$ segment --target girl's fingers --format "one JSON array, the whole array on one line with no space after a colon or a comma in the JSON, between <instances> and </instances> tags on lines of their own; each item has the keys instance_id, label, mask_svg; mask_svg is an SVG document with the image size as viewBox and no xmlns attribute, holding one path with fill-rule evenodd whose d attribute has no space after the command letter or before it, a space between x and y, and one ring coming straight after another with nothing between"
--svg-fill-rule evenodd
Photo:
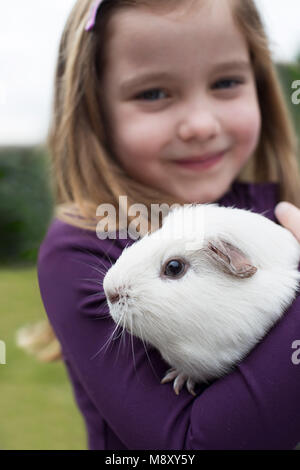
<instances>
[{"instance_id":1,"label":"girl's fingers","mask_svg":"<svg viewBox=\"0 0 300 470\"><path fill-rule=\"evenodd\" d=\"M300 243L300 209L288 202L280 202L275 209L275 215L281 225L290 230Z\"/></svg>"}]
</instances>

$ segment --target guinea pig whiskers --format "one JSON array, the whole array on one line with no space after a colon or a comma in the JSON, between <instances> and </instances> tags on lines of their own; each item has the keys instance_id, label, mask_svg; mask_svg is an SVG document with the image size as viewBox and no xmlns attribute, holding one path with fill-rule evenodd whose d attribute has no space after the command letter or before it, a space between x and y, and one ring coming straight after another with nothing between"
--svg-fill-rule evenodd
<instances>
[{"instance_id":1,"label":"guinea pig whiskers","mask_svg":"<svg viewBox=\"0 0 300 470\"><path fill-rule=\"evenodd\" d=\"M98 285L100 281L101 283L101 280L96 278L81 278L78 280L85 281L96 282Z\"/></svg>"},{"instance_id":2,"label":"guinea pig whiskers","mask_svg":"<svg viewBox=\"0 0 300 470\"><path fill-rule=\"evenodd\" d=\"M98 296L101 295L101 291L99 291L93 294L91 294L85 297L85 299L93 298Z\"/></svg>"},{"instance_id":3,"label":"guinea pig whiskers","mask_svg":"<svg viewBox=\"0 0 300 470\"><path fill-rule=\"evenodd\" d=\"M119 331L117 335L113 338L113 341L115 341L122 337L123 333L124 330L122 329L121 328L119 324Z\"/></svg>"},{"instance_id":4,"label":"guinea pig whiskers","mask_svg":"<svg viewBox=\"0 0 300 470\"><path fill-rule=\"evenodd\" d=\"M96 321L103 320L111 318L110 314L106 314L108 315L94 316L96 317L91 319L91 320Z\"/></svg>"},{"instance_id":5,"label":"guinea pig whiskers","mask_svg":"<svg viewBox=\"0 0 300 470\"><path fill-rule=\"evenodd\" d=\"M93 269L97 272L99 272L102 276L106 276L105 275L108 269L107 268L103 263L103 265L106 269L106 271L101 270L99 267L89 263L85 262L81 260L75 259L73 257L73 261L75 261L82 264L92 268Z\"/></svg>"},{"instance_id":6,"label":"guinea pig whiskers","mask_svg":"<svg viewBox=\"0 0 300 470\"><path fill-rule=\"evenodd\" d=\"M106 271L108 270L107 267L101 258L98 258L94 253L87 249L81 249L81 251L86 253L90 255L91 257L95 258L96 261L106 269L104 270ZM108 251L107 250L104 254L104 256L106 256L111 264L110 268L113 264L113 263L108 253Z\"/></svg>"},{"instance_id":7,"label":"guinea pig whiskers","mask_svg":"<svg viewBox=\"0 0 300 470\"><path fill-rule=\"evenodd\" d=\"M131 342L131 346L133 358L134 369L137 374L137 372L135 357L133 341L133 336L134 335L130 334ZM132 318L130 315L130 329L132 332Z\"/></svg>"},{"instance_id":8,"label":"guinea pig whiskers","mask_svg":"<svg viewBox=\"0 0 300 470\"><path fill-rule=\"evenodd\" d=\"M95 321L100 320L111 319L111 317L110 313L109 313L105 315L101 314L101 316L96 316L91 319ZM100 308L106 305L109 309L107 301L105 298L104 301L103 306L102 303L96 311L97 315L99 313L99 309L102 309Z\"/></svg>"},{"instance_id":9,"label":"guinea pig whiskers","mask_svg":"<svg viewBox=\"0 0 300 470\"><path fill-rule=\"evenodd\" d=\"M124 314L122 314L117 323L112 333L104 344L96 354L94 357L96 356L105 349L104 353L106 353L111 343L117 339L113 337L118 330L120 330L120 323L122 322Z\"/></svg>"},{"instance_id":10,"label":"guinea pig whiskers","mask_svg":"<svg viewBox=\"0 0 300 470\"><path fill-rule=\"evenodd\" d=\"M147 347L144 340L143 335L140 324L139 326L140 338L142 341L147 358L150 366L155 376L160 380L158 375L155 370L151 361L150 357L148 353Z\"/></svg>"},{"instance_id":11,"label":"guinea pig whiskers","mask_svg":"<svg viewBox=\"0 0 300 470\"><path fill-rule=\"evenodd\" d=\"M90 264L89 266L97 272L101 274L103 276L105 276L106 272L100 268L92 265Z\"/></svg>"},{"instance_id":12,"label":"guinea pig whiskers","mask_svg":"<svg viewBox=\"0 0 300 470\"><path fill-rule=\"evenodd\" d=\"M117 362L119 356L121 345L123 348L124 349L126 345L126 334L125 325L123 321L122 328L121 332L118 338L120 337L120 339L117 354L116 360Z\"/></svg>"}]
</instances>

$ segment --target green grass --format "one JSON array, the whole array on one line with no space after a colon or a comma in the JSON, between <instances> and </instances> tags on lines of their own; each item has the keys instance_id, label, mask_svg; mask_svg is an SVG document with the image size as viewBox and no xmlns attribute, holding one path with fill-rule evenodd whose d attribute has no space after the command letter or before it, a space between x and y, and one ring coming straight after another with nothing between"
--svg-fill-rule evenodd
<instances>
[{"instance_id":1,"label":"green grass","mask_svg":"<svg viewBox=\"0 0 300 470\"><path fill-rule=\"evenodd\" d=\"M0 339L6 342L6 364L0 366L0 449L7 450L42 450L65 449L74 450L87 448L86 435L83 420L76 406L72 391L63 362L41 363L18 348L15 341L16 332L20 327L45 319L45 314L39 292L36 269L32 267L0 268Z\"/></svg>"}]
</instances>

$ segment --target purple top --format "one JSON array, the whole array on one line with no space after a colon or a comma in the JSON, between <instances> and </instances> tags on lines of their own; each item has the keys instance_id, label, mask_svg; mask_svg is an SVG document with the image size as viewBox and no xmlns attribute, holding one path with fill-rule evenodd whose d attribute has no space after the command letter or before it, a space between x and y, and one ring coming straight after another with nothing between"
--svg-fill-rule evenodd
<instances>
[{"instance_id":1,"label":"purple top","mask_svg":"<svg viewBox=\"0 0 300 470\"><path fill-rule=\"evenodd\" d=\"M62 346L64 359L74 390L76 401L85 419L90 449L120 450L149 449L153 450L238 449L293 449L300 440L300 366L292 363L292 343L300 338L300 296L296 299L284 316L233 372L207 386L202 386L196 399L183 388L179 396L175 395L171 384L160 385L160 381L168 367L155 349L149 349L147 355L142 342L126 333L124 339L118 338L107 344L115 326L108 315L108 309L102 287L103 274L120 255L129 240L98 240L96 233L71 226L54 219L40 248L38 263L38 273L41 295L49 319ZM278 201L278 185L274 183L253 184L235 182L228 193L217 202L222 205L250 209L275 221L274 209Z\"/></svg>"}]
</instances>

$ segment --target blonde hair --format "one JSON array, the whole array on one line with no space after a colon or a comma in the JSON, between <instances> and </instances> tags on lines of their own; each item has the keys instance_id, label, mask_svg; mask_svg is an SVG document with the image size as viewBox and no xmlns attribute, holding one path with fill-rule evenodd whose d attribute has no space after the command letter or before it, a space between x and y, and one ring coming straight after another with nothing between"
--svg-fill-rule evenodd
<instances>
[{"instance_id":1,"label":"blonde hair","mask_svg":"<svg viewBox=\"0 0 300 470\"><path fill-rule=\"evenodd\" d=\"M149 207L151 203L168 203L181 202L169 196L140 184L127 175L112 154L107 143L108 129L101 103L101 74L105 67L105 44L110 17L120 8L141 6L173 8L183 0L109 0L101 5L94 30L90 32L85 31L92 0L77 0L69 16L61 38L55 80L55 92L48 144L52 160L52 179L57 209L56 216L65 222L95 231L96 222L95 217L97 206L103 202L113 204L118 212L119 195L127 195L129 205L136 202L144 204ZM232 0L232 8L234 20L247 42L255 76L262 119L262 127L260 139L256 151L239 177L240 181L264 182L275 181L279 183L280 199L288 201L300 206L300 180L297 159L298 143L283 96L262 22L253 0Z\"/></svg>"},{"instance_id":2,"label":"blonde hair","mask_svg":"<svg viewBox=\"0 0 300 470\"><path fill-rule=\"evenodd\" d=\"M57 206L57 216L70 223L94 230L96 209L101 202L112 203L118 211L118 199L120 195L127 195L129 205L138 202L148 206L152 203L165 202L171 204L180 201L140 184L127 175L110 152L106 141L104 112L101 108L101 73L105 66L105 42L109 20L115 11L121 8L145 5L154 7L161 6L171 7L183 0L110 0L101 5L94 31L90 32L85 31L91 0L78 0L72 10L65 27L60 44L55 83L55 95L52 119L48 140L52 161L53 183ZM235 22L247 41L255 75L262 118L262 129L259 143L255 153L239 178L257 182L278 181L280 189L280 198L300 205L300 183L297 159L297 141L278 80L261 19L252 0L232 0L233 12ZM73 212L80 214L82 218L72 217Z\"/></svg>"}]
</instances>

